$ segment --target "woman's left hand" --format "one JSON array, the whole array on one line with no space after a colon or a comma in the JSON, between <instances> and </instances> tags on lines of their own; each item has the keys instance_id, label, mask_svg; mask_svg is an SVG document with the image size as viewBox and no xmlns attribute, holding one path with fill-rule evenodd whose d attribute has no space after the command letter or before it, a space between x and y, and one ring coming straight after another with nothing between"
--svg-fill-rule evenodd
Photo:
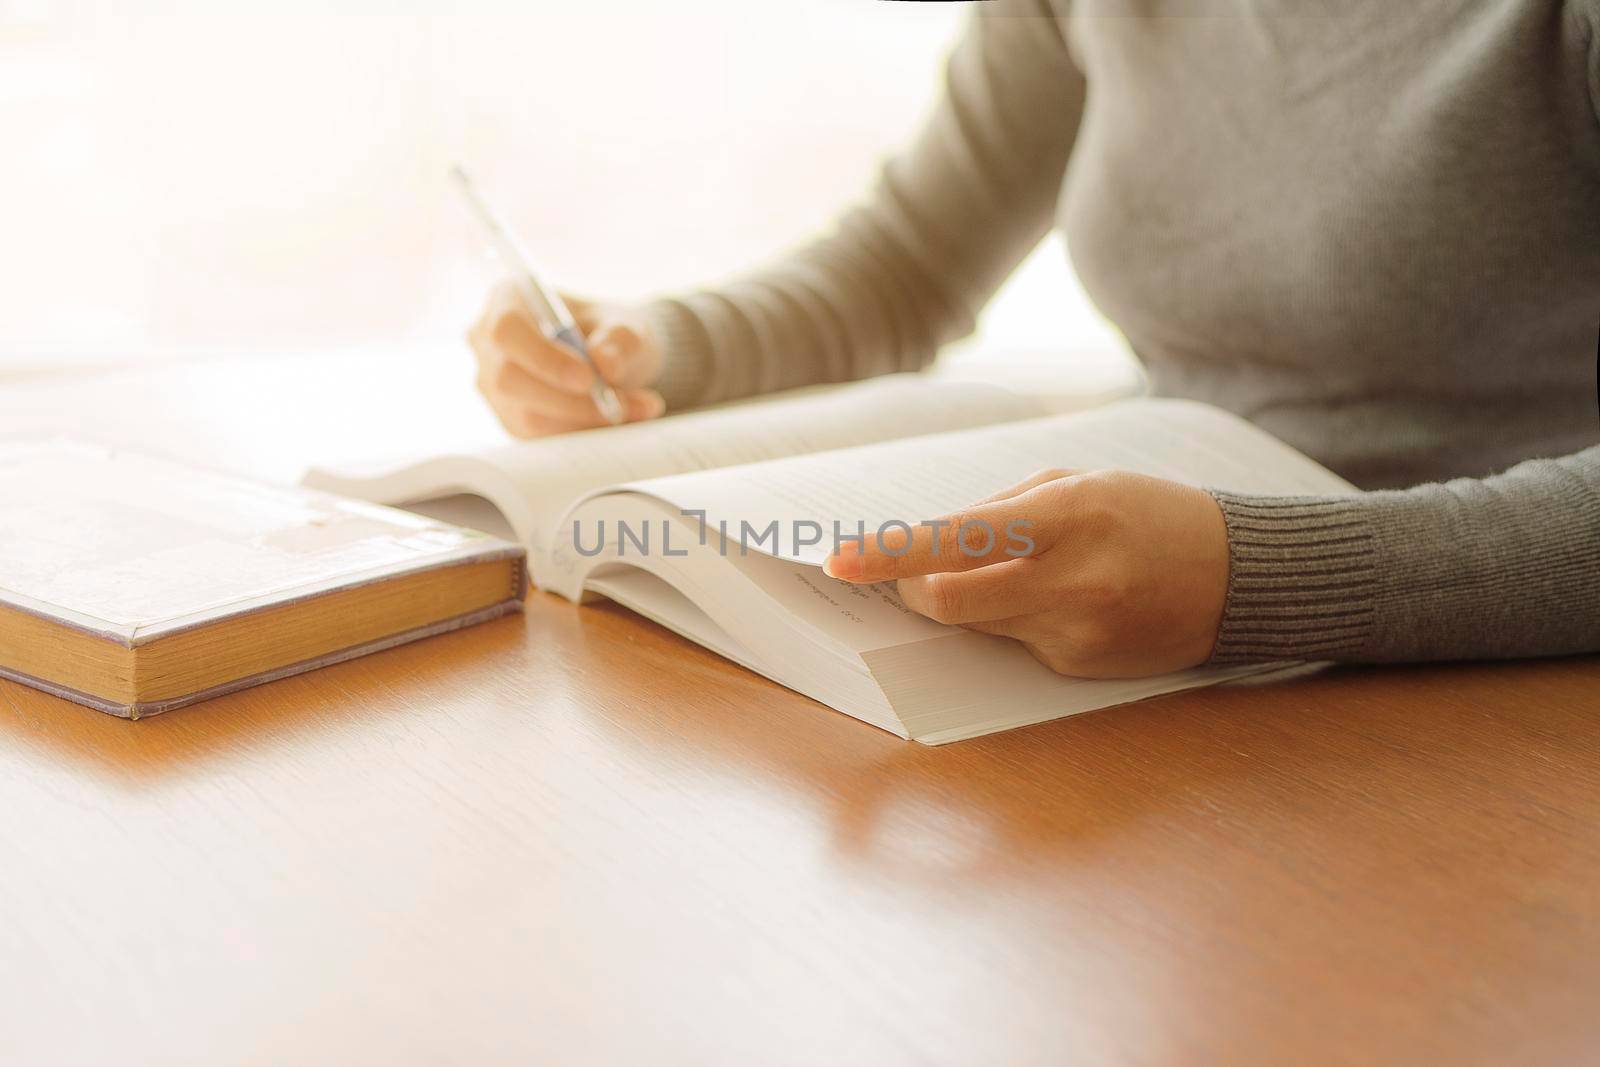
<instances>
[{"instance_id":1,"label":"woman's left hand","mask_svg":"<svg viewBox=\"0 0 1600 1067\"><path fill-rule=\"evenodd\" d=\"M1220 508L1207 491L1173 482L1120 471L1079 472L1048 470L955 514L905 531L895 526L863 543L845 542L825 566L831 576L859 584L895 580L905 604L936 621L1020 640L1035 657L1059 673L1085 677L1136 677L1192 667L1208 659L1217 638L1227 594L1229 570L1228 536Z\"/></svg>"}]
</instances>

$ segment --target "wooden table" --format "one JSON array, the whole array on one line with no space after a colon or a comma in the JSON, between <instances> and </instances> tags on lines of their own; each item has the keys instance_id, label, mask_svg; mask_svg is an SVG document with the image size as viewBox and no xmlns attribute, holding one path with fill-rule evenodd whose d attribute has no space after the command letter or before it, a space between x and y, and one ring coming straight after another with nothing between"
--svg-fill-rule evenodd
<instances>
[{"instance_id":1,"label":"wooden table","mask_svg":"<svg viewBox=\"0 0 1600 1067\"><path fill-rule=\"evenodd\" d=\"M1600 1045L1600 660L1343 671L1261 687L1195 691L939 749L902 742L783 690L618 609L571 606L536 594L526 614L132 724L0 682L0 1006L0 1063L43 1063L1014 1064L1595 1063Z\"/></svg>"}]
</instances>

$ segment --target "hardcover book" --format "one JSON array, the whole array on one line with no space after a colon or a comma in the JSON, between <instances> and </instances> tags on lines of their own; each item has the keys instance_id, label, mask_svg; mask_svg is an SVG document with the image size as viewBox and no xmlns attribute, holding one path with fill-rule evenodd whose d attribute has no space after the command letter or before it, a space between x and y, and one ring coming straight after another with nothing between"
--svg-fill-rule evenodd
<instances>
[{"instance_id":1,"label":"hardcover book","mask_svg":"<svg viewBox=\"0 0 1600 1067\"><path fill-rule=\"evenodd\" d=\"M521 610L526 586L525 550L518 545L411 513L295 487L266 486L139 455L65 442L0 443L0 675L113 714L135 718Z\"/></svg>"}]
</instances>

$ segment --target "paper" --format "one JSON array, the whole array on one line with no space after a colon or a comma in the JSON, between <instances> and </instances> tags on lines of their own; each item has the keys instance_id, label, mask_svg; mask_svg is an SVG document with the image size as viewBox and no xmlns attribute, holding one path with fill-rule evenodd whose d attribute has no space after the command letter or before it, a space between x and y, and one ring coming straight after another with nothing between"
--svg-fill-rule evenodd
<instances>
[{"instance_id":1,"label":"paper","mask_svg":"<svg viewBox=\"0 0 1600 1067\"><path fill-rule=\"evenodd\" d=\"M1033 417L1041 413L1038 403L992 386L943 383L908 373L841 387L824 387L639 423L511 444L471 456L438 457L387 470L354 468L312 471L305 481L315 487L388 503L408 503L467 491L494 502L534 553L535 577L542 571L556 521L584 493L615 483L752 462L829 449Z\"/></svg>"},{"instance_id":2,"label":"paper","mask_svg":"<svg viewBox=\"0 0 1600 1067\"><path fill-rule=\"evenodd\" d=\"M846 538L864 528L870 535L891 520L911 524L948 514L1020 481L1043 468L1092 469L1117 468L1192 484L1279 494L1354 492L1354 487L1258 429L1217 409L1182 401L1131 400L1084 413L1001 424L721 469L632 482L617 488L651 495L682 511L705 511L707 527L747 543L749 548L818 566L833 550L835 523ZM808 525L795 537L796 524L814 524L822 529L816 544L800 543L814 532ZM761 537L775 520L778 524L777 548Z\"/></svg>"}]
</instances>

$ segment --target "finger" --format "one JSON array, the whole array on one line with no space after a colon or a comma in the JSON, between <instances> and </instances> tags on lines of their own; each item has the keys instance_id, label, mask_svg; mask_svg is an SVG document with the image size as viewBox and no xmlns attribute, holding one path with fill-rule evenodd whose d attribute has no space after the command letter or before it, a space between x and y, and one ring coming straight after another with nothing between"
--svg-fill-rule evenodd
<instances>
[{"instance_id":1,"label":"finger","mask_svg":"<svg viewBox=\"0 0 1600 1067\"><path fill-rule=\"evenodd\" d=\"M660 417L665 411L664 397L655 389L623 389L618 391L618 395L623 404L627 421L644 421Z\"/></svg>"},{"instance_id":2,"label":"finger","mask_svg":"<svg viewBox=\"0 0 1600 1067\"><path fill-rule=\"evenodd\" d=\"M510 403L491 401L490 406L509 433L518 438L531 438L609 426L609 422L596 414L583 416L577 419L545 415L530 407ZM625 420L629 422L642 421L659 416L662 405L659 397L647 391L632 391L618 394L624 405Z\"/></svg>"},{"instance_id":3,"label":"finger","mask_svg":"<svg viewBox=\"0 0 1600 1067\"><path fill-rule=\"evenodd\" d=\"M1015 497L1047 482L1080 475L1082 470L1059 468L1046 468L1034 473L1022 481L976 502L978 504L992 503Z\"/></svg>"},{"instance_id":4,"label":"finger","mask_svg":"<svg viewBox=\"0 0 1600 1067\"><path fill-rule=\"evenodd\" d=\"M587 394L576 397L543 389L522 402L522 408L535 419L560 430L584 430L612 424L595 406L594 398ZM652 389L618 389L615 396L622 404L622 419L627 422L640 422L657 417L665 406L661 401L661 394Z\"/></svg>"},{"instance_id":5,"label":"finger","mask_svg":"<svg viewBox=\"0 0 1600 1067\"><path fill-rule=\"evenodd\" d=\"M1039 580L1039 560L1021 558L966 572L929 574L900 579L896 586L903 602L913 610L935 621L949 625L960 625L1006 619L1050 608L1048 587Z\"/></svg>"},{"instance_id":6,"label":"finger","mask_svg":"<svg viewBox=\"0 0 1600 1067\"><path fill-rule=\"evenodd\" d=\"M511 300L501 298L478 337L474 339L474 347L485 346L508 363L514 364L554 388L569 394L581 394L588 390L595 375L579 354L565 345L547 338L518 297Z\"/></svg>"},{"instance_id":7,"label":"finger","mask_svg":"<svg viewBox=\"0 0 1600 1067\"><path fill-rule=\"evenodd\" d=\"M608 421L597 408L592 396L587 393L577 396L553 391L535 383L532 388L524 391L521 400L526 409L533 415L565 425L568 429L607 425ZM652 390L616 390L626 421L642 421L661 415L664 406L660 395Z\"/></svg>"},{"instance_id":8,"label":"finger","mask_svg":"<svg viewBox=\"0 0 1600 1067\"><path fill-rule=\"evenodd\" d=\"M646 341L635 328L624 323L611 322L598 326L588 338L589 349L604 378L614 386L638 388L649 383L651 367L646 348Z\"/></svg>"},{"instance_id":9,"label":"finger","mask_svg":"<svg viewBox=\"0 0 1600 1067\"><path fill-rule=\"evenodd\" d=\"M594 410L594 403L588 391L570 393L558 390L547 381L532 374L519 364L504 359L492 349L486 356L480 355L480 365L477 383L480 392L493 403L504 405L510 408L527 410L541 415L565 418L571 413Z\"/></svg>"},{"instance_id":10,"label":"finger","mask_svg":"<svg viewBox=\"0 0 1600 1067\"><path fill-rule=\"evenodd\" d=\"M536 437L559 431L566 428L551 425L547 420L537 416L528 403L529 389L542 390L546 387L533 385L534 380L519 368L501 363L494 372L480 371L476 386L502 425L514 438Z\"/></svg>"},{"instance_id":11,"label":"finger","mask_svg":"<svg viewBox=\"0 0 1600 1067\"><path fill-rule=\"evenodd\" d=\"M516 365L504 364L486 379L480 378L479 387L506 428L518 436L526 437L608 425L589 394L575 395L557 392ZM664 409L663 399L653 389L618 390L626 421L642 421L660 416Z\"/></svg>"},{"instance_id":12,"label":"finger","mask_svg":"<svg viewBox=\"0 0 1600 1067\"><path fill-rule=\"evenodd\" d=\"M1048 483L1010 499L975 505L958 513L919 524L908 531L898 524L860 542L846 541L825 563L825 571L833 577L864 584L925 574L964 571L1005 562L1048 549L1064 532L1053 514L1057 509L1042 494Z\"/></svg>"}]
</instances>

